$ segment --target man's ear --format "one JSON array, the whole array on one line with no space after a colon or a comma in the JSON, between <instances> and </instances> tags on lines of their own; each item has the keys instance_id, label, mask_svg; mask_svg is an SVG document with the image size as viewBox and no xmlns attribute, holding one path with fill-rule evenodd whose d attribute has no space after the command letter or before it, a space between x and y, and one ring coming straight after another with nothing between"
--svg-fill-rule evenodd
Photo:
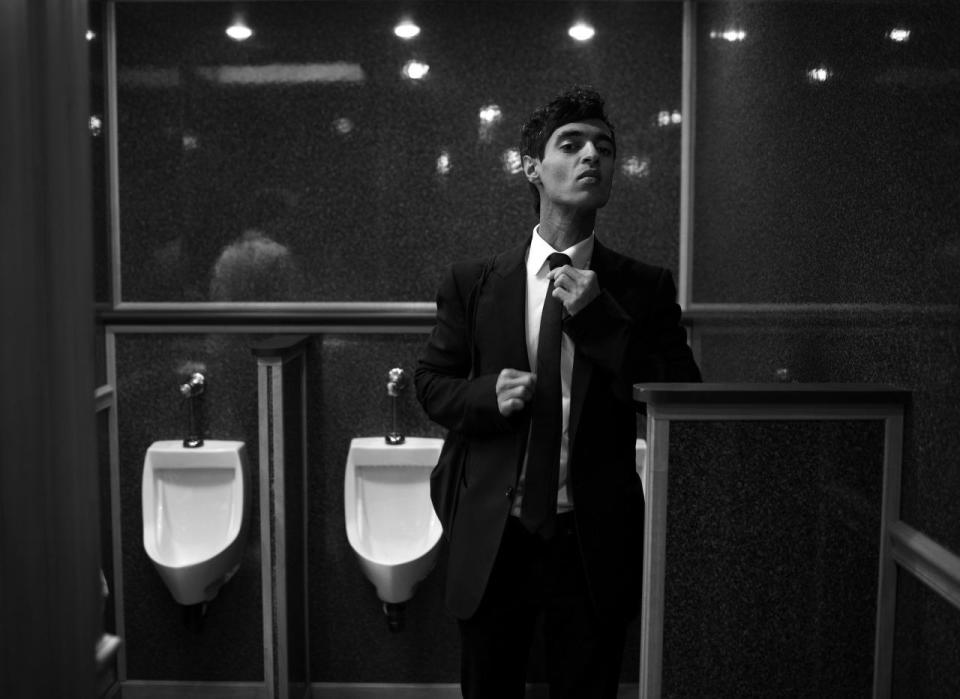
<instances>
[{"instance_id":1,"label":"man's ear","mask_svg":"<svg viewBox=\"0 0 960 699\"><path fill-rule=\"evenodd\" d=\"M529 182L534 183L538 183L540 179L540 160L529 155L524 155L522 158L523 171Z\"/></svg>"}]
</instances>

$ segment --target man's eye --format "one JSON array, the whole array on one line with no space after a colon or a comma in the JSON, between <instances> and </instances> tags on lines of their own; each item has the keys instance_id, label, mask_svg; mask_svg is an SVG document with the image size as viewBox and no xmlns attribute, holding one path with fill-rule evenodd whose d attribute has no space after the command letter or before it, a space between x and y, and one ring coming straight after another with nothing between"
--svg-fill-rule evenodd
<instances>
[{"instance_id":1,"label":"man's eye","mask_svg":"<svg viewBox=\"0 0 960 699\"><path fill-rule=\"evenodd\" d=\"M576 150L576 145L571 142L564 142L559 145L559 148L563 151L568 152Z\"/></svg>"}]
</instances>

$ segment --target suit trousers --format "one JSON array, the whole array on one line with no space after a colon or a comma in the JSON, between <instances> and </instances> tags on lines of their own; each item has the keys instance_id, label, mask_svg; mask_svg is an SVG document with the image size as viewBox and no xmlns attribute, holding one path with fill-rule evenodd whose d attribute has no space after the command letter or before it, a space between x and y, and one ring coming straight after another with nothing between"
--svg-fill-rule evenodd
<instances>
[{"instance_id":1,"label":"suit trousers","mask_svg":"<svg viewBox=\"0 0 960 699\"><path fill-rule=\"evenodd\" d=\"M542 620L546 673L552 699L603 699L616 697L618 687L628 620L611 622L597 617L591 603L575 529L574 512L558 515L555 534L549 541L527 531L516 517L510 516L483 598L474 617L459 622L461 637L461 687L465 699L509 699L524 697L528 663L538 621Z\"/></svg>"}]
</instances>

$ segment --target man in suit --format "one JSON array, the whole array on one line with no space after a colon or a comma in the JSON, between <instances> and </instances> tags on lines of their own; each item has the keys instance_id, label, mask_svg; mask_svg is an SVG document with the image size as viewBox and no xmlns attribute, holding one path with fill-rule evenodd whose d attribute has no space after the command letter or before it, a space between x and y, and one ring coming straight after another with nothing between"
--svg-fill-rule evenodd
<instances>
[{"instance_id":1,"label":"man in suit","mask_svg":"<svg viewBox=\"0 0 960 699\"><path fill-rule=\"evenodd\" d=\"M636 416L631 386L646 381L700 381L700 374L686 340L671 273L610 251L593 233L597 214L610 197L616 154L615 130L605 115L603 98L588 88L572 88L533 113L521 131L521 156L540 222L524 244L488 260L453 264L437 294L437 322L415 373L418 398L432 420L463 435L465 446L456 513L448 529L447 605L458 620L462 644L461 681L464 696L497 699L524 696L527 663L537 621L542 618L550 697L615 697L627 627L639 609L644 502L635 464Z\"/></svg>"}]
</instances>

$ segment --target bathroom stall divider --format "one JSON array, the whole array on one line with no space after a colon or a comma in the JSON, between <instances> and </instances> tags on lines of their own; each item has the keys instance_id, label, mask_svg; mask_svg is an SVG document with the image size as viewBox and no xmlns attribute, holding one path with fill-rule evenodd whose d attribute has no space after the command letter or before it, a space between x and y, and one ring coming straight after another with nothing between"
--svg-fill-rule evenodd
<instances>
[{"instance_id":1,"label":"bathroom stall divider","mask_svg":"<svg viewBox=\"0 0 960 699\"><path fill-rule=\"evenodd\" d=\"M955 605L960 597L960 566L954 553L926 545L932 542L899 520L904 420L911 392L885 385L784 383L780 384L650 384L634 386L634 399L647 415L646 511L641 626L640 696L694 695L701 691L750 695L752 685L789 694L816 695L826 684L831 690L883 698L890 697L899 564L923 581L933 577L941 584L926 583ZM691 657L731 671L722 678L710 678L710 669L691 673ZM671 437L683 447L671 450ZM839 663L845 675L835 677Z\"/></svg>"},{"instance_id":2,"label":"bathroom stall divider","mask_svg":"<svg viewBox=\"0 0 960 699\"><path fill-rule=\"evenodd\" d=\"M258 341L250 347L258 362L259 478L263 601L264 697L268 699L289 699L307 697L310 693L308 619L307 515L306 352L309 335L282 335Z\"/></svg>"}]
</instances>

